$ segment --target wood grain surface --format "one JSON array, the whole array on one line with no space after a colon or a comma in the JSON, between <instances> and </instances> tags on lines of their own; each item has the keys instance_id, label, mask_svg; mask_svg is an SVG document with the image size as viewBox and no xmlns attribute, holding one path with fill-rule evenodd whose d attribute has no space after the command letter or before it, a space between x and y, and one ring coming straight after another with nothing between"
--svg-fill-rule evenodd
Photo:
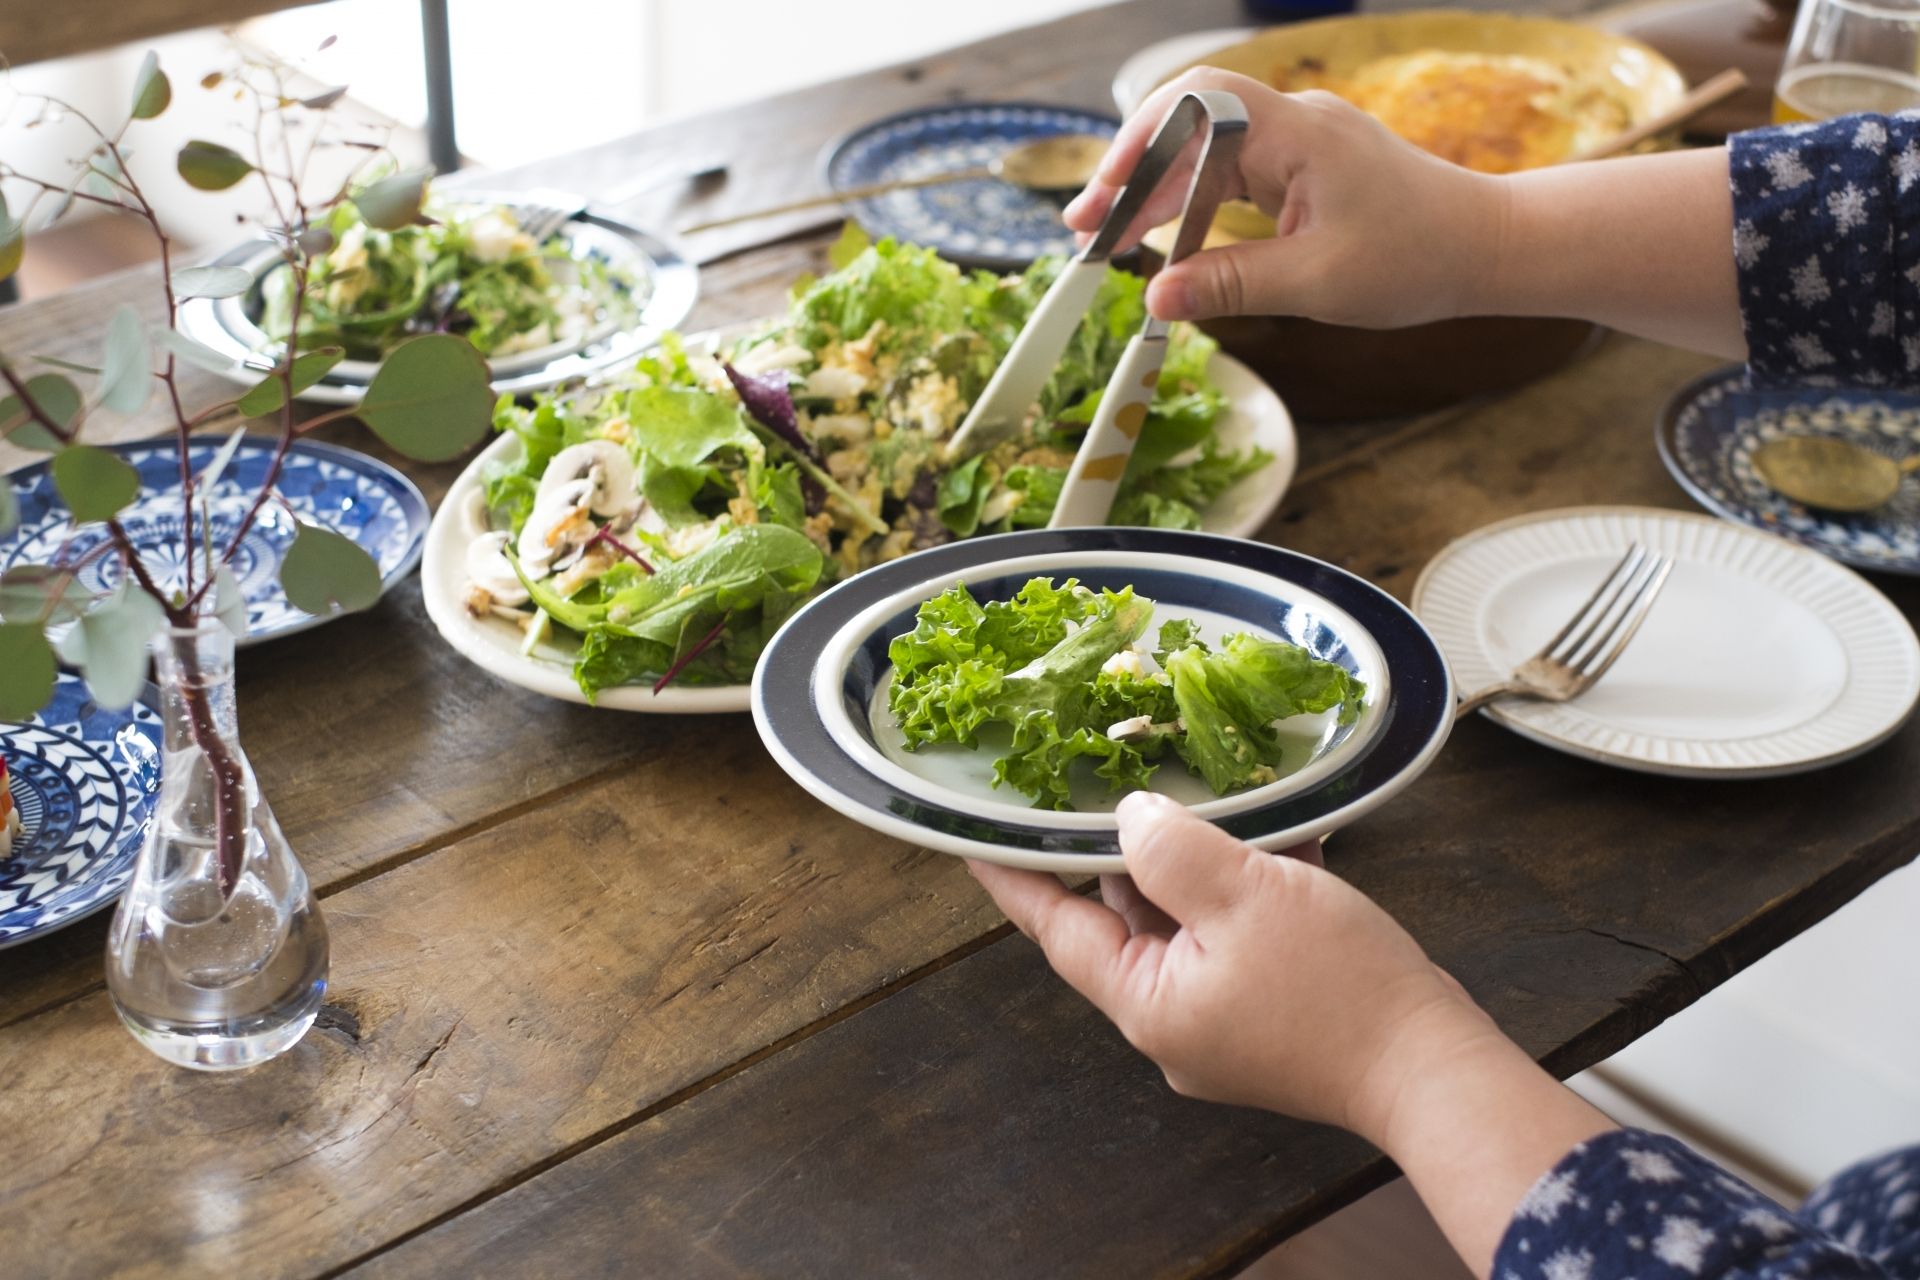
<instances>
[{"instance_id":1,"label":"wood grain surface","mask_svg":"<svg viewBox=\"0 0 1920 1280\"><path fill-rule=\"evenodd\" d=\"M319 1027L287 1057L238 1079L200 1076L163 1066L122 1032L101 989L101 920L0 955L0 1255L9 1276L655 1275L1220 1276L1392 1175L1364 1144L1326 1129L1180 1099L1001 920L955 861L874 836L811 801L767 759L745 715L692 719L611 714L543 700L493 681L438 641L409 582L371 611L240 655L240 723L261 783L320 892L334 942L333 986ZM1762 785L1648 779L1558 755L1475 719L1406 795L1338 835L1328 861L1396 915L1550 1068L1565 1075L1603 1057L1827 913L1920 849L1920 727L1844 767ZM1651 425L1667 394L1710 362L1649 343L1612 338L1574 366L1505 398L1405 422L1303 428L1300 477L1264 538L1351 568L1405 598L1420 568L1452 538L1512 514L1591 502L1685 506L1654 454ZM807 193L819 148L842 129L919 101L1024 95L1098 106L1117 61L1160 35L1239 19L1235 3L1137 1L487 179L595 190L644 165L729 160L729 184L697 207L668 192L640 211L666 227ZM775 225L694 249L711 259L693 328L771 313L796 275L820 266L824 234L753 248ZM136 271L0 314L0 350L89 359L114 304L154 297L152 272ZM403 465L435 502L459 467ZM190 408L231 395L215 378L187 375ZM343 424L325 437L386 456L367 433ZM1915 583L1880 582L1911 617L1920 609ZM165 426L149 414L109 425L122 438Z\"/></svg>"}]
</instances>

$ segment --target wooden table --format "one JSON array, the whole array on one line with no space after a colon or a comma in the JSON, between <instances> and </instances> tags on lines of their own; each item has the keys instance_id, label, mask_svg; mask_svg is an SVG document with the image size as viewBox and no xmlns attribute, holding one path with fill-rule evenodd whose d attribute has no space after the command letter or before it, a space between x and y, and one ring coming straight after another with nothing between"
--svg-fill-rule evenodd
<instances>
[{"instance_id":1,"label":"wooden table","mask_svg":"<svg viewBox=\"0 0 1920 1280\"><path fill-rule=\"evenodd\" d=\"M103 918L0 956L0 1256L19 1275L814 1275L1203 1276L1224 1274L1392 1175L1364 1143L1327 1129L1182 1099L1009 930L954 859L883 840L825 810L773 767L744 715L701 720L623 715L546 701L493 680L439 642L409 581L373 610L241 656L243 736L266 792L320 892L334 942L332 989L319 1025L292 1054L239 1079L165 1067L119 1028L102 988ZM1540 748L1476 718L1415 787L1332 844L1331 865L1385 905L1544 1063L1565 1075L1602 1058L1840 905L1920 848L1920 724L1853 764L1767 785L1668 781L1606 769ZM1708 361L1641 341L1613 338L1569 370L1507 398L1415 423L1304 430L1305 467L1265 537L1356 570L1404 597L1422 565L1451 538L1513 513L1598 501L1687 506L1656 460L1650 424L1667 393ZM735 178L701 213L748 207L809 187L817 146L846 127L909 104L967 96L1040 97L1096 105L1120 56L1175 27L1233 20L1234 3L1138 1L955 53L658 131L508 177L592 188L641 163L730 158ZM0 349L89 358L114 303L153 295L151 274L141 271L0 315ZM818 235L729 258L709 271L696 326L763 314L822 253ZM435 499L458 468L406 467ZM1912 616L1920 589L1881 583ZM209 403L220 387L194 377L190 395Z\"/></svg>"}]
</instances>

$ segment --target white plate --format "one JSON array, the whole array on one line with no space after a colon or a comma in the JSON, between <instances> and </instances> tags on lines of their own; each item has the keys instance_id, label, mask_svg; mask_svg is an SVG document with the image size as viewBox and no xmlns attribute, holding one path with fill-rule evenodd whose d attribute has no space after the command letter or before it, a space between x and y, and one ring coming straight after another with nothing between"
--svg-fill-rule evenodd
<instances>
[{"instance_id":1,"label":"white plate","mask_svg":"<svg viewBox=\"0 0 1920 1280\"><path fill-rule=\"evenodd\" d=\"M1260 28L1237 27L1194 32L1166 39L1144 47L1126 60L1115 74L1111 92L1116 106L1123 117L1132 113L1142 100L1173 74L1219 50L1238 43L1256 34Z\"/></svg>"},{"instance_id":2,"label":"white plate","mask_svg":"<svg viewBox=\"0 0 1920 1280\"><path fill-rule=\"evenodd\" d=\"M1865 579L1828 559L1784 540L1700 515L1634 507L1592 507L1536 513L1492 525L1450 544L1428 565L1414 588L1413 607L1445 652L1463 694L1504 679L1564 624L1634 540L1678 561L1669 582L1633 643L1601 682L1575 702L1557 705L1511 699L1487 706L1484 713L1533 740L1603 763L1669 776L1768 777L1807 771L1847 759L1885 740L1908 718L1920 696L1920 643L1905 616Z\"/></svg>"},{"instance_id":3,"label":"white plate","mask_svg":"<svg viewBox=\"0 0 1920 1280\"><path fill-rule=\"evenodd\" d=\"M697 294L698 269L671 244L603 210L592 207L559 228L574 258L596 258L634 281L630 297L636 311L623 323L603 322L575 340L496 357L489 364L494 393L525 395L629 364L689 314ZM229 362L218 374L242 386L254 385L272 365L283 346L258 328L247 309L264 276L282 265L282 249L263 238L238 245L210 263L244 269L255 281L245 294L221 299L190 298L180 307L180 331ZM343 360L297 398L305 403L357 405L379 363ZM460 191L459 204L516 206L516 194Z\"/></svg>"},{"instance_id":4,"label":"white plate","mask_svg":"<svg viewBox=\"0 0 1920 1280\"><path fill-rule=\"evenodd\" d=\"M428 532L421 573L423 594L430 619L451 645L464 656L501 679L552 698L586 702L573 677L571 653L549 644L529 655L520 654L521 633L513 624L497 618L474 619L463 606L467 585L464 557L469 540L484 528L484 474L490 463L514 457L520 446L517 435L500 436L466 468L444 497ZM1277 509L1297 464L1297 442L1291 418L1278 396L1243 364L1227 355L1215 354L1208 371L1228 399L1228 409L1218 428L1219 439L1231 451L1256 446L1274 457L1266 468L1229 489L1203 514L1206 532L1251 538ZM750 703L750 687L744 685L671 687L657 695L643 685L602 690L595 701L598 706L617 710L680 714L746 711Z\"/></svg>"},{"instance_id":5,"label":"white plate","mask_svg":"<svg viewBox=\"0 0 1920 1280\"><path fill-rule=\"evenodd\" d=\"M1193 618L1207 635L1243 630L1296 643L1367 682L1365 710L1347 727L1328 715L1285 722L1300 749L1287 755L1299 768L1272 783L1217 798L1171 759L1152 776L1154 790L1194 804L1196 813L1260 848L1282 849L1347 825L1406 788L1437 755L1451 728L1454 698L1443 654L1407 609L1378 588L1332 565L1264 544L1203 534L1119 528L1028 531L953 542L868 571L837 585L804 607L774 637L754 674L755 727L781 768L824 804L874 830L922 847L1044 871L1104 873L1122 871L1113 796L1097 784L1075 788L1076 812L1036 808L991 783L991 743L976 751L944 745L906 754L886 705L890 639L910 629L919 604L962 580L980 600L1008 598L1032 577L1073 578L1094 589L1133 588L1156 603L1148 634L1169 617Z\"/></svg>"}]
</instances>

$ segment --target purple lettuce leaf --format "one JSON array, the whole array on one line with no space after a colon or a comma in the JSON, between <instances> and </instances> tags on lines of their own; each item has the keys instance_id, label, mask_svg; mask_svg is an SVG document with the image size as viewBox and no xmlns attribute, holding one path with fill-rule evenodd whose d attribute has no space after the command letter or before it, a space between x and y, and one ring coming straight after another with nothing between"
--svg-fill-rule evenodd
<instances>
[{"instance_id":1,"label":"purple lettuce leaf","mask_svg":"<svg viewBox=\"0 0 1920 1280\"><path fill-rule=\"evenodd\" d=\"M796 410L789 388L788 371L778 369L759 375L742 373L729 363L723 363L723 368L749 415L792 447L803 457L824 469L824 459L816 445L799 430ZM810 476L802 475L800 484L808 515L816 514L823 508L826 495L822 486Z\"/></svg>"}]
</instances>

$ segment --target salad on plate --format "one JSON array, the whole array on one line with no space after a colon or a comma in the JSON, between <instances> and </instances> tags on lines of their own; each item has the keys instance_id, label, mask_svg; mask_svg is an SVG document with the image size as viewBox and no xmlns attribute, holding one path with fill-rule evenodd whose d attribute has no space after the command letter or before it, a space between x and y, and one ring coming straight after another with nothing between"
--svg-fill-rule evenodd
<instances>
[{"instance_id":1,"label":"salad on plate","mask_svg":"<svg viewBox=\"0 0 1920 1280\"><path fill-rule=\"evenodd\" d=\"M1275 781L1306 763L1308 735L1289 732L1293 717L1334 712L1340 725L1353 723L1362 709L1367 687L1338 664L1319 659L1298 645L1239 631L1208 645L1189 618L1163 622L1151 647L1145 639L1155 604L1131 590L1094 592L1071 578L1060 584L1041 576L1028 581L1012 599L981 604L960 584L921 605L913 630L891 639L888 707L910 751L941 743L979 750L987 736L1001 753L994 762L994 785L1017 788L1041 808L1072 809L1072 773L1080 759L1113 791L1148 788L1161 761L1176 757L1218 795Z\"/></svg>"},{"instance_id":2,"label":"salad on plate","mask_svg":"<svg viewBox=\"0 0 1920 1280\"><path fill-rule=\"evenodd\" d=\"M1141 279L1114 269L1020 432L968 457L949 458L946 444L1061 266L1048 259L1017 275L964 271L928 250L888 240L870 246L851 232L836 248L832 273L796 284L787 313L712 353L671 336L627 373L586 388L497 405L495 427L518 437L519 449L491 462L485 475L486 525L466 549L466 609L523 627L526 651L555 638L569 645L578 686L588 698L613 685L744 684L771 633L814 592L849 573L957 538L1045 525L1109 374L1145 315ZM1195 328L1175 326L1157 390L1111 518L1113 523L1197 529L1206 504L1271 460L1262 450L1224 448L1215 432L1228 403L1207 372L1216 345Z\"/></svg>"},{"instance_id":3,"label":"salad on plate","mask_svg":"<svg viewBox=\"0 0 1920 1280\"><path fill-rule=\"evenodd\" d=\"M633 309L629 285L596 256L574 253L564 233L537 244L509 206L465 205L435 199L427 204L423 222L387 231L370 225L353 201L342 201L315 229L328 247L313 258L299 341L300 350L339 345L348 359L376 361L405 339L432 331L464 335L485 357L498 358L553 347L577 347ZM279 269L262 279L260 329L278 342L288 339L292 300L292 273Z\"/></svg>"}]
</instances>

